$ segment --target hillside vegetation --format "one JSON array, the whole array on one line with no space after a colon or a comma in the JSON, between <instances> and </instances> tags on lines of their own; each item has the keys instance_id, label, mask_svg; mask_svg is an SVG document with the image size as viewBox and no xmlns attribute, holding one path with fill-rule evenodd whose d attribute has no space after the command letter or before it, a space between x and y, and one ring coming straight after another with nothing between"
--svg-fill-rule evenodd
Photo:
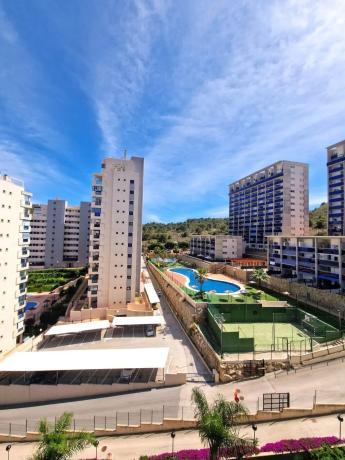
<instances>
[{"instance_id":1,"label":"hillside vegetation","mask_svg":"<svg viewBox=\"0 0 345 460\"><path fill-rule=\"evenodd\" d=\"M311 210L309 215L310 219L310 233L314 235L326 235L327 233L327 221L328 205L327 203L323 203L317 208L315 208L312 212Z\"/></svg>"},{"instance_id":2,"label":"hillside vegetation","mask_svg":"<svg viewBox=\"0 0 345 460\"><path fill-rule=\"evenodd\" d=\"M196 234L207 234L211 235L228 233L228 220L225 218L198 218L193 219L189 219L183 222L162 224L164 223L148 223L143 225L143 247L145 251L157 248L171 250L186 249L188 248L191 235ZM328 207L327 203L323 203L318 207L311 211L309 216L310 220L310 235L327 235L327 215Z\"/></svg>"},{"instance_id":3,"label":"hillside vegetation","mask_svg":"<svg viewBox=\"0 0 345 460\"><path fill-rule=\"evenodd\" d=\"M191 235L196 234L208 234L212 235L228 233L228 228L227 219L223 218L201 218L199 219L189 219L184 222L162 224L164 223L148 223L143 225L143 242L144 250L149 250L158 247L169 250L178 247L182 249L188 248Z\"/></svg>"}]
</instances>

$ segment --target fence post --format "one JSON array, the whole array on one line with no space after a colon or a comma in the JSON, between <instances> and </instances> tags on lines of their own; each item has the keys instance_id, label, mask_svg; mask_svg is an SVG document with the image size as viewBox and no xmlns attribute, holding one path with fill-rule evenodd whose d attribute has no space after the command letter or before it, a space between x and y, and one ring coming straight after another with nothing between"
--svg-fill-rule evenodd
<instances>
[{"instance_id":1,"label":"fence post","mask_svg":"<svg viewBox=\"0 0 345 460\"><path fill-rule=\"evenodd\" d=\"M96 428L96 416L94 415L93 419L94 419L93 423L94 429L95 432Z\"/></svg>"}]
</instances>

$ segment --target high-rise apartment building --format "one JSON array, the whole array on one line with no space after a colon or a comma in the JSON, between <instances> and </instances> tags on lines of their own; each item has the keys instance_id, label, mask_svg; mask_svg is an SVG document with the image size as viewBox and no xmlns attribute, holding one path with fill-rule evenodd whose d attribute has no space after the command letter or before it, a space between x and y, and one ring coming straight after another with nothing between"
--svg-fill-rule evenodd
<instances>
[{"instance_id":1,"label":"high-rise apartment building","mask_svg":"<svg viewBox=\"0 0 345 460\"><path fill-rule=\"evenodd\" d=\"M54 199L48 201L48 204L34 204L31 226L30 241L30 255L29 262L31 266L60 267L76 267L85 266L88 262L88 255L89 235L91 204L88 202L81 202L79 206L69 206L65 200Z\"/></svg>"},{"instance_id":2,"label":"high-rise apartment building","mask_svg":"<svg viewBox=\"0 0 345 460\"><path fill-rule=\"evenodd\" d=\"M24 331L24 313L26 298L27 274L29 250L29 241L31 210L31 194L25 192L23 183L4 174L0 179L0 356L15 347L16 343L20 342Z\"/></svg>"},{"instance_id":3,"label":"high-rise apartment building","mask_svg":"<svg viewBox=\"0 0 345 460\"><path fill-rule=\"evenodd\" d=\"M229 188L229 197L230 201L229 212L229 234L242 236L248 248L259 250L265 249L267 245L265 235L275 235L284 234L297 236L307 234L309 226L308 165L303 163L287 161L279 161L231 184Z\"/></svg>"},{"instance_id":4,"label":"high-rise apartment building","mask_svg":"<svg viewBox=\"0 0 345 460\"><path fill-rule=\"evenodd\" d=\"M345 140L332 145L327 148L328 185L328 235L345 235L345 220L344 216L345 212L345 199L344 195L345 185Z\"/></svg>"},{"instance_id":5,"label":"high-rise apartment building","mask_svg":"<svg viewBox=\"0 0 345 460\"><path fill-rule=\"evenodd\" d=\"M107 158L102 163L102 172L93 174L90 240L89 279L89 304L94 307L118 310L126 308L126 304L135 301L135 296L140 290L141 247L142 229L143 170L145 161L137 156L130 159L123 159Z\"/></svg>"}]
</instances>

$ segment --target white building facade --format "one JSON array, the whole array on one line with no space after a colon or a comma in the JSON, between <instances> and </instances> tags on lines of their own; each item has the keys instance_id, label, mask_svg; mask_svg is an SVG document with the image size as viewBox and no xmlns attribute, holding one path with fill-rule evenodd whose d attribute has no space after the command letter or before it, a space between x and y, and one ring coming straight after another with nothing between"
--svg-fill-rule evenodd
<instances>
[{"instance_id":1,"label":"white building facade","mask_svg":"<svg viewBox=\"0 0 345 460\"><path fill-rule=\"evenodd\" d=\"M266 248L266 235L272 235L287 234L296 236L308 234L309 225L309 197L308 174L308 165L303 163L287 161L279 161L231 184L229 188L229 234L242 236L248 249L262 250Z\"/></svg>"},{"instance_id":2,"label":"white building facade","mask_svg":"<svg viewBox=\"0 0 345 460\"><path fill-rule=\"evenodd\" d=\"M236 258L242 258L245 248L243 240L241 236L221 235L193 235L190 244L190 255L216 261L223 261Z\"/></svg>"},{"instance_id":3,"label":"white building facade","mask_svg":"<svg viewBox=\"0 0 345 460\"><path fill-rule=\"evenodd\" d=\"M91 216L90 243L89 276L88 296L90 306L115 310L124 309L128 303L134 302L136 294L140 291L141 251L142 231L142 211L144 159L137 157L129 159L106 158L102 163L102 172L93 174Z\"/></svg>"},{"instance_id":4,"label":"white building facade","mask_svg":"<svg viewBox=\"0 0 345 460\"><path fill-rule=\"evenodd\" d=\"M0 356L14 348L17 343L21 342L24 329L24 316L27 288L30 226L31 212L31 194L25 192L23 183L4 174L0 179Z\"/></svg>"},{"instance_id":5,"label":"white building facade","mask_svg":"<svg viewBox=\"0 0 345 460\"><path fill-rule=\"evenodd\" d=\"M47 268L80 267L85 266L88 262L88 253L90 222L91 204L88 202L82 202L77 206L71 206L64 200L55 199L48 201L48 204L34 204L31 226L30 241L30 256L29 260L30 266L41 266Z\"/></svg>"}]
</instances>

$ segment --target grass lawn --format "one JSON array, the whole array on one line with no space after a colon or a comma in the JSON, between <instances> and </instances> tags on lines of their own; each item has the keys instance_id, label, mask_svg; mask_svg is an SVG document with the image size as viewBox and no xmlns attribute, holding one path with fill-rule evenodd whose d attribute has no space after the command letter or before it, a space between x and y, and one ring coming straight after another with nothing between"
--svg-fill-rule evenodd
<instances>
[{"instance_id":1,"label":"grass lawn","mask_svg":"<svg viewBox=\"0 0 345 460\"><path fill-rule=\"evenodd\" d=\"M35 270L29 271L28 278L28 293L35 292L49 292L55 289L80 276L85 273L85 269L81 269L55 269Z\"/></svg>"},{"instance_id":2,"label":"grass lawn","mask_svg":"<svg viewBox=\"0 0 345 460\"><path fill-rule=\"evenodd\" d=\"M247 292L246 294L226 295L220 295L216 294L204 293L203 299L200 298L200 294L188 288L183 286L182 289L191 297L197 302L207 302L219 304L220 303L230 304L235 303L255 303L258 301L265 300L269 301L273 300L281 300L278 295L276 295L259 290L247 285L245 288Z\"/></svg>"}]
</instances>

